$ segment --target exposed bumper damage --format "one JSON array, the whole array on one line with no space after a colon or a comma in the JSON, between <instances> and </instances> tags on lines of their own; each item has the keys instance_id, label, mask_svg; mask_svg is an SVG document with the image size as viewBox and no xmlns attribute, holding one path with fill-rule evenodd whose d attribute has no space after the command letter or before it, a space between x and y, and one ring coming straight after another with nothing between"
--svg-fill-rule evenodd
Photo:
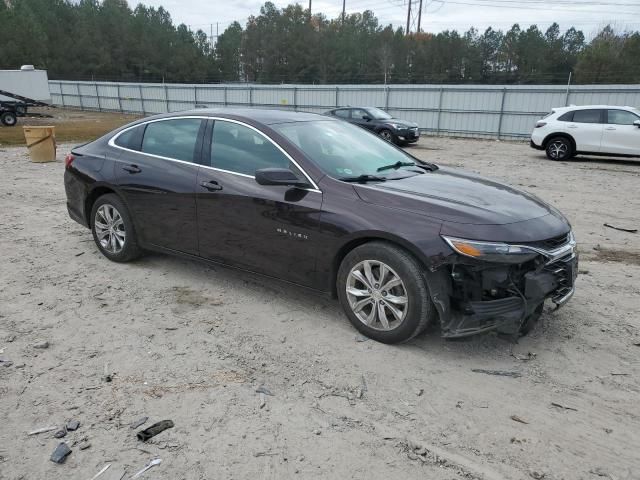
<instances>
[{"instance_id":1,"label":"exposed bumper damage","mask_svg":"<svg viewBox=\"0 0 640 480\"><path fill-rule=\"evenodd\" d=\"M504 334L515 335L526 329L527 325L534 323L540 315L546 298L552 300L558 307L564 305L573 295L578 268L578 257L574 242L567 242L550 248L538 245L532 246L540 253L536 258L521 264L504 264L492 262L484 262L454 254L448 263L442 265L434 271L426 273L433 301L440 315L442 335L447 338L457 338L494 330Z\"/></svg>"}]
</instances>

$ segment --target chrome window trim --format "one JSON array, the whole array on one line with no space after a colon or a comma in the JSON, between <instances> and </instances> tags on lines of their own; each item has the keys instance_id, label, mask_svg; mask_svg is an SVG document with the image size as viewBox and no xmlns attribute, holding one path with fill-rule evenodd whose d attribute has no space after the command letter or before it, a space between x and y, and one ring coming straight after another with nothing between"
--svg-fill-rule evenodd
<instances>
[{"instance_id":1,"label":"chrome window trim","mask_svg":"<svg viewBox=\"0 0 640 480\"><path fill-rule=\"evenodd\" d=\"M124 129L113 136L108 140L108 145L115 148L130 152L149 156L165 160L206 168L212 170L239 176L255 179L255 176L195 163L158 155L130 149L115 144L115 140L121 135L129 130L140 126L162 121L186 119L199 119L224 121L241 125L247 127L262 136L270 142L290 161L302 172L313 188L305 188L301 190L313 192L322 193L317 185L300 165L277 143L263 132L252 126L241 121L221 117L192 115L178 116L155 119L139 123L130 127Z\"/></svg>"}]
</instances>

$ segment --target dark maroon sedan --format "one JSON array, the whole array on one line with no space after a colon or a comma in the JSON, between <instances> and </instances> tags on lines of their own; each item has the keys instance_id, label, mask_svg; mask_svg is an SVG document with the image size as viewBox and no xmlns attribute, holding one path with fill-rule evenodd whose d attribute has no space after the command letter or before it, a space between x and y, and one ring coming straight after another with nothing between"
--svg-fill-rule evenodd
<instances>
[{"instance_id":1,"label":"dark maroon sedan","mask_svg":"<svg viewBox=\"0 0 640 480\"><path fill-rule=\"evenodd\" d=\"M92 231L97 247L108 259L119 262L131 261L147 250L178 254L274 277L315 290L337 295L351 323L364 334L385 343L405 341L419 334L430 322L439 322L443 336L456 337L492 330L515 335L528 331L540 315L546 298L561 306L573 295L577 266L576 244L568 221L556 210L530 194L472 174L419 161L378 136L341 121L324 116L275 110L246 109L198 110L149 117L123 127L91 143L73 149L66 159L65 183L69 215Z\"/></svg>"}]
</instances>

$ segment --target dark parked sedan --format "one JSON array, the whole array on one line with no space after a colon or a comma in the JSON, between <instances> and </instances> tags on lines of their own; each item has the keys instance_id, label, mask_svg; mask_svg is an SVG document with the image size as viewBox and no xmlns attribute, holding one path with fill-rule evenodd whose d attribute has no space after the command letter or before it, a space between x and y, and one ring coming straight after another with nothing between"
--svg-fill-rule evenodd
<instances>
[{"instance_id":1,"label":"dark parked sedan","mask_svg":"<svg viewBox=\"0 0 640 480\"><path fill-rule=\"evenodd\" d=\"M344 107L331 110L324 114L336 117L369 130L379 135L387 141L400 145L418 142L420 134L419 129L416 123L392 117L390 114L378 108L372 107Z\"/></svg>"},{"instance_id":2,"label":"dark parked sedan","mask_svg":"<svg viewBox=\"0 0 640 480\"><path fill-rule=\"evenodd\" d=\"M65 184L69 216L91 229L98 248L110 261L131 261L146 250L178 254L263 274L337 296L352 324L365 335L386 343L405 341L422 332L431 322L439 322L443 336L458 337L490 330L516 335L527 331L539 316L546 298L561 306L572 296L577 269L576 245L569 223L558 211L529 194L472 174L420 161L377 136L326 116L270 110L233 109L225 110L199 110L150 117L125 126L93 142L73 149L66 159Z\"/></svg>"}]
</instances>

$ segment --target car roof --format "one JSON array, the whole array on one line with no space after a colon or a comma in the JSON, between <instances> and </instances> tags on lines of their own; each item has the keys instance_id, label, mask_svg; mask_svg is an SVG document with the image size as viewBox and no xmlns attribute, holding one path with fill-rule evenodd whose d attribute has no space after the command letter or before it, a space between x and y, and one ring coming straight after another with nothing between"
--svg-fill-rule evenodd
<instances>
[{"instance_id":1,"label":"car roof","mask_svg":"<svg viewBox=\"0 0 640 480\"><path fill-rule=\"evenodd\" d=\"M632 110L637 111L638 109L634 107L628 106L601 105L583 105L579 106L575 105L569 105L571 106L555 107L554 106L553 111L558 112L571 111L575 110L596 109L609 109Z\"/></svg>"},{"instance_id":2,"label":"car roof","mask_svg":"<svg viewBox=\"0 0 640 480\"><path fill-rule=\"evenodd\" d=\"M199 108L183 111L168 113L145 118L141 121L148 121L149 119L160 118L190 116L196 115L201 116L226 118L253 123L260 123L266 125L282 123L318 121L333 121L325 116L318 114L281 109L269 109L254 107L226 107L222 108Z\"/></svg>"},{"instance_id":3,"label":"car roof","mask_svg":"<svg viewBox=\"0 0 640 480\"><path fill-rule=\"evenodd\" d=\"M341 110L346 109L365 109L376 108L378 107L366 106L360 106L357 105L353 106L347 106L337 107L330 110L331 111Z\"/></svg>"}]
</instances>

